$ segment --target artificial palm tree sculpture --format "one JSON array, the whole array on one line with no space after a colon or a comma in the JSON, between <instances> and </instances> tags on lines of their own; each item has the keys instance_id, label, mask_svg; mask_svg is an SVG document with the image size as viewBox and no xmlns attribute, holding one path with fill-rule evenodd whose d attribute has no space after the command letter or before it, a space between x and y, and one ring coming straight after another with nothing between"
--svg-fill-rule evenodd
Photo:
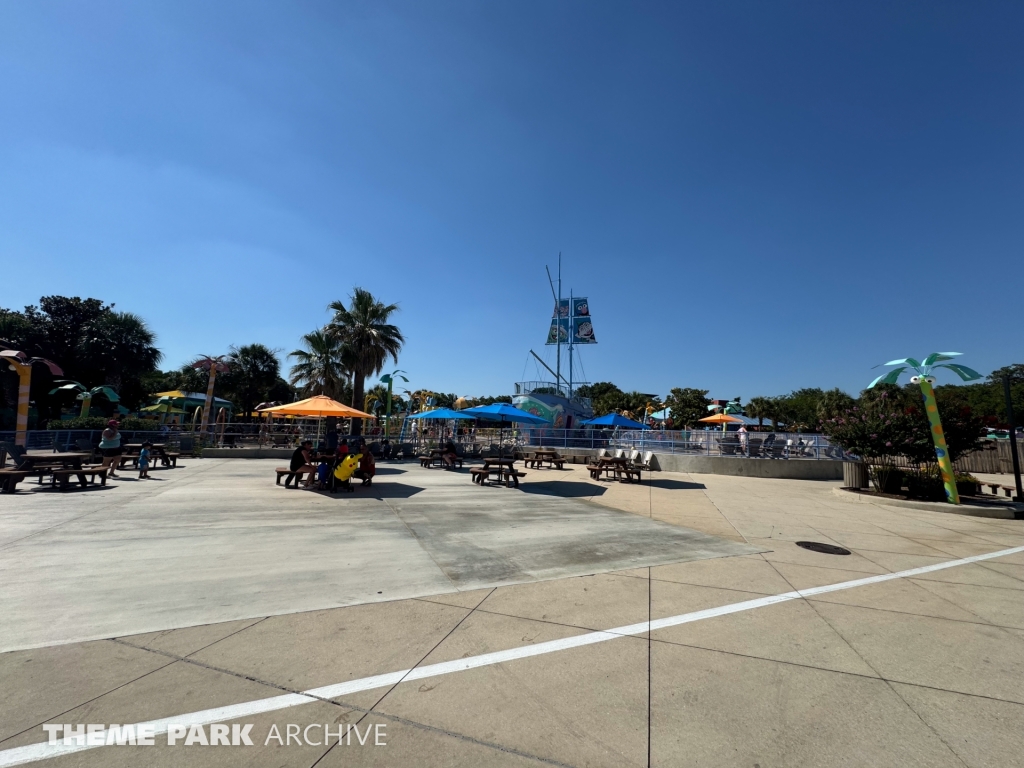
<instances>
[{"instance_id":1,"label":"artificial palm tree sculpture","mask_svg":"<svg viewBox=\"0 0 1024 768\"><path fill-rule=\"evenodd\" d=\"M89 416L90 412L92 399L96 396L102 394L113 404L119 403L119 396L113 388L105 385L89 389L79 382L70 380L58 380L54 382L61 385L51 390L49 394L53 395L59 391L76 392L76 400L81 401L80 417L84 418Z\"/></svg>"},{"instance_id":2,"label":"artificial palm tree sculpture","mask_svg":"<svg viewBox=\"0 0 1024 768\"><path fill-rule=\"evenodd\" d=\"M398 304L386 305L375 298L370 292L360 288L354 288L348 308L340 301L332 302L327 308L335 313L325 331L345 344L353 356L352 377L352 406L358 408L363 404L365 378L380 372L389 357L397 363L399 353L404 342L404 338L397 326L390 323L391 316L398 311ZM353 434L361 434L361 419L353 419Z\"/></svg>"},{"instance_id":3,"label":"artificial palm tree sculpture","mask_svg":"<svg viewBox=\"0 0 1024 768\"><path fill-rule=\"evenodd\" d=\"M707 406L707 410L714 412L721 410L721 413L725 415L743 414L743 407L738 396L735 400L729 401L724 405L714 404ZM727 422L722 422L722 431L725 432L727 428Z\"/></svg>"},{"instance_id":4,"label":"artificial palm tree sculpture","mask_svg":"<svg viewBox=\"0 0 1024 768\"><path fill-rule=\"evenodd\" d=\"M381 377L380 381L387 384L387 395L385 419L385 434L386 438L390 438L390 419L392 408L393 384L395 378L399 378L404 382L408 383L409 380L403 375L405 372L397 369L396 370Z\"/></svg>"},{"instance_id":5,"label":"artificial palm tree sculpture","mask_svg":"<svg viewBox=\"0 0 1024 768\"><path fill-rule=\"evenodd\" d=\"M203 355L190 365L193 368L207 371L209 375L207 391L200 428L200 439L204 438L209 422L209 417L213 404L215 380L217 372L226 372L230 369L225 355L215 357Z\"/></svg>"},{"instance_id":6,"label":"artificial palm tree sculpture","mask_svg":"<svg viewBox=\"0 0 1024 768\"><path fill-rule=\"evenodd\" d=\"M932 353L921 362L911 358L900 359L884 363L885 366L899 365L899 367L879 376L868 385L868 390L880 383L896 384L899 377L908 367L915 372L910 381L920 386L938 463L948 501L953 504L960 503L951 461L945 439L932 384L936 381L931 372L936 368L946 368L952 370L964 381L972 381L982 378L981 374L965 366L957 364L936 364L962 355L956 351L944 353Z\"/></svg>"},{"instance_id":7,"label":"artificial palm tree sculpture","mask_svg":"<svg viewBox=\"0 0 1024 768\"><path fill-rule=\"evenodd\" d=\"M18 374L19 380L19 389L16 420L16 432L15 443L20 446L26 446L27 440L29 406L32 369L34 364L42 364L47 366L54 376L63 375L63 371L55 362L42 358L31 358L21 351L9 349L2 349L0 355L9 365L10 369Z\"/></svg>"}]
</instances>

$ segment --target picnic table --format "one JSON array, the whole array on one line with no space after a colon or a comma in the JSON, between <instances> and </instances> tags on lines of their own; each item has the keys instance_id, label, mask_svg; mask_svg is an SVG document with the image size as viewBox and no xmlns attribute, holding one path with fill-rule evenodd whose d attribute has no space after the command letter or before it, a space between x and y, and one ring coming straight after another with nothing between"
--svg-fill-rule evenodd
<instances>
[{"instance_id":1,"label":"picnic table","mask_svg":"<svg viewBox=\"0 0 1024 768\"><path fill-rule=\"evenodd\" d=\"M448 452L442 448L431 448L428 453L420 457L421 466L426 467L432 467L436 463L437 466L444 468L446 465L443 456ZM456 455L452 463L453 465L458 464L459 467L462 467L463 461L462 457Z\"/></svg>"},{"instance_id":2,"label":"picnic table","mask_svg":"<svg viewBox=\"0 0 1024 768\"><path fill-rule=\"evenodd\" d=\"M168 452L165 443L153 443L151 446L151 459L155 461L158 458L165 467L176 466L176 460L180 454L173 452ZM129 461L136 461L142 448L142 443L130 443L123 446L127 453L123 454L120 461L121 467Z\"/></svg>"},{"instance_id":3,"label":"picnic table","mask_svg":"<svg viewBox=\"0 0 1024 768\"><path fill-rule=\"evenodd\" d=\"M489 457L483 459L484 464L483 468L472 468L471 473L471 479L478 484L483 485L492 475L496 477L499 483L503 483L508 487L519 487L518 478L525 476L525 473L517 471L514 466L515 458Z\"/></svg>"},{"instance_id":4,"label":"picnic table","mask_svg":"<svg viewBox=\"0 0 1024 768\"><path fill-rule=\"evenodd\" d=\"M548 467L561 469L564 467L565 459L561 457L555 449L539 449L534 451L532 457L528 455L524 460L524 464L528 467L541 468L546 464Z\"/></svg>"},{"instance_id":5,"label":"picnic table","mask_svg":"<svg viewBox=\"0 0 1024 768\"><path fill-rule=\"evenodd\" d=\"M44 476L51 475L55 481L59 481L61 490L66 490L71 476L77 476L83 488L88 484L87 477L98 477L102 474L102 481L105 486L107 470L87 469L83 468L84 461L92 456L91 452L68 452L28 451L22 456L21 463L16 468L26 476L37 476L40 485ZM9 490L14 490L12 485Z\"/></svg>"},{"instance_id":6,"label":"picnic table","mask_svg":"<svg viewBox=\"0 0 1024 768\"><path fill-rule=\"evenodd\" d=\"M629 465L629 459L625 457L600 457L596 464L588 465L592 479L600 479L603 472L606 475L612 475L621 482L632 482L635 475L639 481L639 470L631 469Z\"/></svg>"},{"instance_id":7,"label":"picnic table","mask_svg":"<svg viewBox=\"0 0 1024 768\"><path fill-rule=\"evenodd\" d=\"M80 469L84 461L92 456L91 452L65 452L37 451L26 451L17 469L30 472L55 467Z\"/></svg>"}]
</instances>

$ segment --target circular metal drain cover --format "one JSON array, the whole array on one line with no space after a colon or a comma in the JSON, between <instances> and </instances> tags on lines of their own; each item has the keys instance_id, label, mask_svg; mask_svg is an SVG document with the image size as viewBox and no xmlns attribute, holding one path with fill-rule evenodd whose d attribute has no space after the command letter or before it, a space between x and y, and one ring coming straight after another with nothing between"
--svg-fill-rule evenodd
<instances>
[{"instance_id":1,"label":"circular metal drain cover","mask_svg":"<svg viewBox=\"0 0 1024 768\"><path fill-rule=\"evenodd\" d=\"M797 546L813 551L825 554L838 555L850 555L851 551L841 547L818 542L804 541L797 541Z\"/></svg>"}]
</instances>

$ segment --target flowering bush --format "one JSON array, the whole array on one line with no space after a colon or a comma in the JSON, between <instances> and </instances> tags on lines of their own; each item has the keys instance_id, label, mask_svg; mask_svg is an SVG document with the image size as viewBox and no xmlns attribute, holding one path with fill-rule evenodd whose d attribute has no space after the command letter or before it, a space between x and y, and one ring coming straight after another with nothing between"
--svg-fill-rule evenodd
<instances>
[{"instance_id":1,"label":"flowering bush","mask_svg":"<svg viewBox=\"0 0 1024 768\"><path fill-rule=\"evenodd\" d=\"M823 433L845 450L866 459L880 459L899 456L915 463L930 463L935 461L934 445L919 388L914 384L902 389L895 385L880 385L873 389L864 391L854 405L822 421L820 426ZM970 408L960 401L955 391L937 399L948 449L952 461L977 448L984 431L982 420L972 415Z\"/></svg>"}]
</instances>

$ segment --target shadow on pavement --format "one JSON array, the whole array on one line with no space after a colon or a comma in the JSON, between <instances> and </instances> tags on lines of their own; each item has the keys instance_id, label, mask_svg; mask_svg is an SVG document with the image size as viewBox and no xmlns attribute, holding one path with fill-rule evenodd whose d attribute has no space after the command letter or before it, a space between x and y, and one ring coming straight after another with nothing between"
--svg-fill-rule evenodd
<instances>
[{"instance_id":1,"label":"shadow on pavement","mask_svg":"<svg viewBox=\"0 0 1024 768\"><path fill-rule=\"evenodd\" d=\"M702 483L689 482L666 479L656 479L644 480L644 484L649 484L654 487L673 490L694 489L704 489L707 487Z\"/></svg>"},{"instance_id":2,"label":"shadow on pavement","mask_svg":"<svg viewBox=\"0 0 1024 768\"><path fill-rule=\"evenodd\" d=\"M382 467L379 463L376 467L376 475L382 475L401 474L407 472L407 470L390 467Z\"/></svg>"},{"instance_id":3,"label":"shadow on pavement","mask_svg":"<svg viewBox=\"0 0 1024 768\"><path fill-rule=\"evenodd\" d=\"M606 489L603 487L584 482L568 481L545 481L532 483L523 481L518 488L525 493L539 494L569 498L587 498L604 494Z\"/></svg>"},{"instance_id":4,"label":"shadow on pavement","mask_svg":"<svg viewBox=\"0 0 1024 768\"><path fill-rule=\"evenodd\" d=\"M421 492L424 488L401 483L391 482L379 482L375 481L369 488L362 488L357 485L354 494L359 494L368 495L377 498L409 498Z\"/></svg>"}]
</instances>

